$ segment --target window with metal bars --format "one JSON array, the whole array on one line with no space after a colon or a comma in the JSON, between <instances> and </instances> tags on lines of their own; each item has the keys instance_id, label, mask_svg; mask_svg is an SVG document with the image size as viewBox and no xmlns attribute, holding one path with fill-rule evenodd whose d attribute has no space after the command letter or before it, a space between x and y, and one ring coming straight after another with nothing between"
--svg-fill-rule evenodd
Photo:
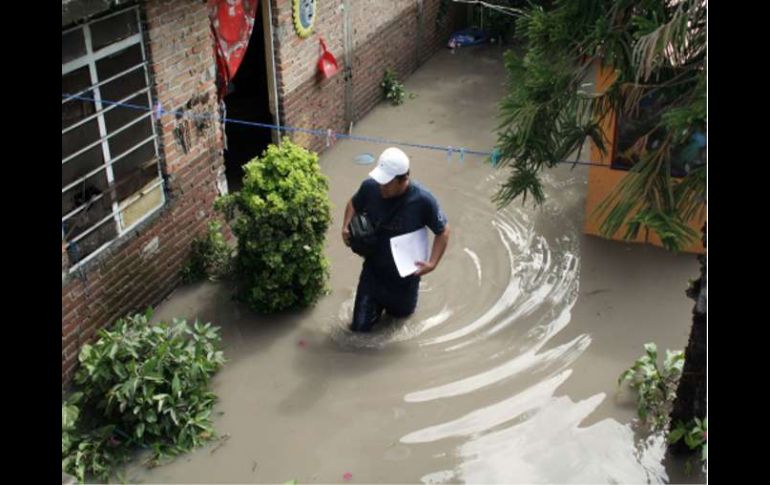
<instances>
[{"instance_id":1,"label":"window with metal bars","mask_svg":"<svg viewBox=\"0 0 770 485\"><path fill-rule=\"evenodd\" d=\"M152 100L147 58L138 6L112 13L62 32L62 235L73 269L77 268L162 207L165 201L158 156L158 139L152 113Z\"/></svg>"}]
</instances>

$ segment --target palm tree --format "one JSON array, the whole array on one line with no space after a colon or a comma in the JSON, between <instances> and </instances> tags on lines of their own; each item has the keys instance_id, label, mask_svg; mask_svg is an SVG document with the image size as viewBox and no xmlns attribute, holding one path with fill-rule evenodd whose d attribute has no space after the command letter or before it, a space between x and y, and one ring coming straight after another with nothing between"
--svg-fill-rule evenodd
<instances>
[{"instance_id":1,"label":"palm tree","mask_svg":"<svg viewBox=\"0 0 770 485\"><path fill-rule=\"evenodd\" d=\"M605 153L608 145L603 125L609 116L638 117L644 114L639 131L634 134L626 154L633 164L628 175L597 208L603 235L610 236L622 231L625 238L635 238L642 228L658 234L665 248L676 251L698 238L688 223L704 216L706 196L706 161L681 165L696 140L706 140L706 0L556 0L549 9L534 5L523 11L515 28L523 43L523 54L507 51L504 62L509 73L509 92L501 104L498 148L500 165L509 167L510 174L493 199L502 208L516 199L531 196L538 205L545 199L539 174L577 154L588 139ZM691 334L685 354L685 364L672 414L672 422L706 416L705 258L701 258L701 276L687 292L696 299ZM613 82L600 94L587 89L587 74L596 61L613 72ZM685 176L674 179L672 170ZM671 451L681 451L681 444ZM704 224L703 241L706 245Z\"/></svg>"}]
</instances>

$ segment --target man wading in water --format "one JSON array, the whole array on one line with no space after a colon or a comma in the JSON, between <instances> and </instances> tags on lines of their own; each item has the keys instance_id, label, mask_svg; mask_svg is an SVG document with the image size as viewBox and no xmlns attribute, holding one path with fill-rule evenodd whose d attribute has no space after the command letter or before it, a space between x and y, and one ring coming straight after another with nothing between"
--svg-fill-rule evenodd
<instances>
[{"instance_id":1,"label":"man wading in water","mask_svg":"<svg viewBox=\"0 0 770 485\"><path fill-rule=\"evenodd\" d=\"M351 246L350 222L356 214L365 214L376 231L376 241L365 258L359 280L355 302L351 330L358 332L368 332L379 319L384 311L395 317L406 317L414 312L417 304L420 277L436 269L449 241L449 224L435 197L419 183L409 179L409 157L398 148L388 148L380 155L377 166L363 182L346 206L343 224L342 239L347 246ZM390 238L416 231L427 226L435 235L429 261L415 261L418 268L414 273L401 278L396 266L390 244Z\"/></svg>"}]
</instances>

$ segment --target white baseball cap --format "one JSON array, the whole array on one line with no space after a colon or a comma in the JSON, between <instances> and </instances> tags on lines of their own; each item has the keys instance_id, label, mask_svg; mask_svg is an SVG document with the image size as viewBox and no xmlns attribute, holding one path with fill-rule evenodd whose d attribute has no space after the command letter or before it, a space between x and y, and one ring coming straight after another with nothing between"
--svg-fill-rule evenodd
<instances>
[{"instance_id":1,"label":"white baseball cap","mask_svg":"<svg viewBox=\"0 0 770 485\"><path fill-rule=\"evenodd\" d=\"M395 147L391 147L384 150L379 157L377 166L368 174L381 185L387 184L397 176L406 174L409 170L409 157L401 150Z\"/></svg>"}]
</instances>

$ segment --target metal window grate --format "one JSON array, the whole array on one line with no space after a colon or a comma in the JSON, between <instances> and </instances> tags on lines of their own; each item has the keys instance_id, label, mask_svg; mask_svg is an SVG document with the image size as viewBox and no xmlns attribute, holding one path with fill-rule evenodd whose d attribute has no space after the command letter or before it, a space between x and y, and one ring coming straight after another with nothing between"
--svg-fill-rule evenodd
<instances>
[{"instance_id":1,"label":"metal window grate","mask_svg":"<svg viewBox=\"0 0 770 485\"><path fill-rule=\"evenodd\" d=\"M62 99L62 237L67 246L72 265L69 271L74 271L163 206L165 198L159 162L157 128L150 113L124 116L116 111L127 108L102 102L102 91L111 87L130 86L130 93L121 94L122 101L141 99L142 104L153 105L149 81L148 63L143 38L143 28L137 6L114 12L62 32L62 93L73 95ZM89 92L94 101L84 101L77 96Z\"/></svg>"}]
</instances>

